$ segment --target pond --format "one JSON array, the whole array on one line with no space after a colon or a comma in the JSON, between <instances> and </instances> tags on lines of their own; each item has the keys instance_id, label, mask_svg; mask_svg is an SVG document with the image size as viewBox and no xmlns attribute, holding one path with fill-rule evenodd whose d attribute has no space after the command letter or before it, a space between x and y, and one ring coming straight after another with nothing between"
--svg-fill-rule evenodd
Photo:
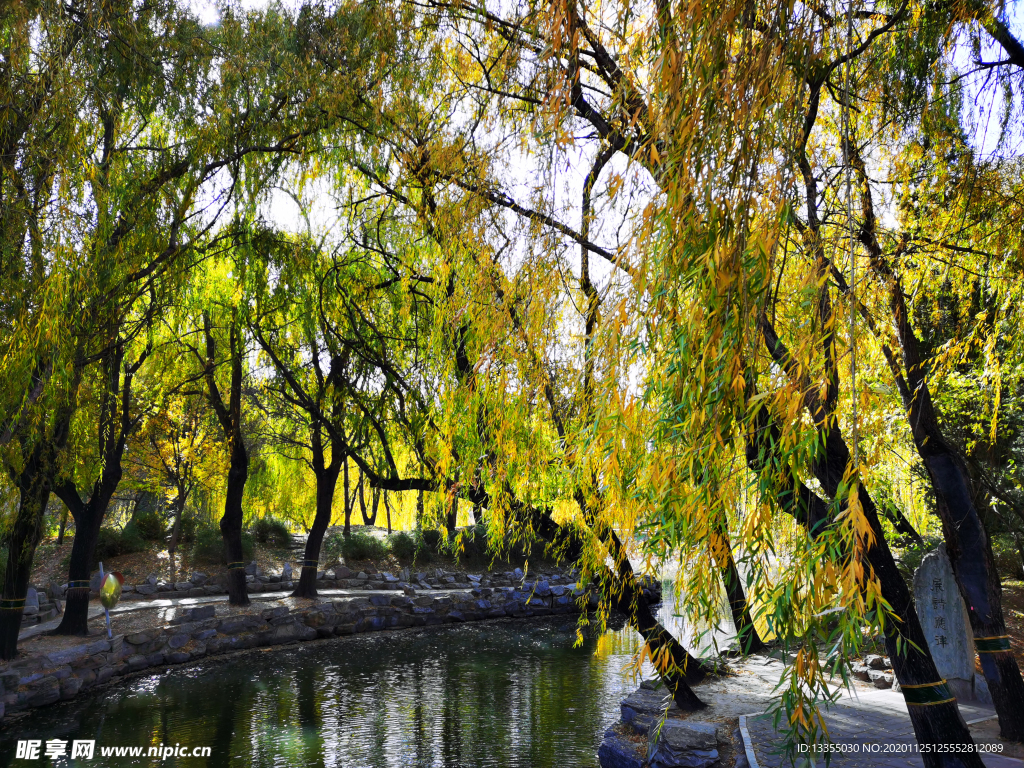
<instances>
[{"instance_id":1,"label":"pond","mask_svg":"<svg viewBox=\"0 0 1024 768\"><path fill-rule=\"evenodd\" d=\"M5 728L0 738L0 765L223 766L301 766L335 768L410 766L597 767L596 751L604 731L618 716L618 702L636 687L630 672L638 637L628 627L585 638L578 646L576 617L549 617L441 627L420 631L375 633L249 654L219 663L212 660L138 678L98 693L39 710ZM175 748L179 753L163 758L101 756L102 748ZM15 760L17 740L40 739L40 761ZM74 741L95 740L93 759L70 759ZM66 757L45 760L46 740L67 740ZM197 747L209 747L209 757L178 756Z\"/></svg>"}]
</instances>

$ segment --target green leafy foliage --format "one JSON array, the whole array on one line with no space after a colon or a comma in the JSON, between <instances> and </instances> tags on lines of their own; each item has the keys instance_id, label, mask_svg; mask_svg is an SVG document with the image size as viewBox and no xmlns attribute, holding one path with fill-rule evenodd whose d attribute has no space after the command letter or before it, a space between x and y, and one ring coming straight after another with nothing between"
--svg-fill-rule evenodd
<instances>
[{"instance_id":1,"label":"green leafy foliage","mask_svg":"<svg viewBox=\"0 0 1024 768\"><path fill-rule=\"evenodd\" d=\"M421 551L419 542L416 536L412 533L404 531L400 531L390 535L387 540L387 546L393 556L401 562L407 564L413 562ZM422 552L427 555L430 553Z\"/></svg>"},{"instance_id":2,"label":"green leafy foliage","mask_svg":"<svg viewBox=\"0 0 1024 768\"><path fill-rule=\"evenodd\" d=\"M166 522L161 515L154 511L148 511L136 515L126 528L134 528L140 538L146 541L160 541L164 539L166 535Z\"/></svg>"},{"instance_id":3,"label":"green leafy foliage","mask_svg":"<svg viewBox=\"0 0 1024 768\"><path fill-rule=\"evenodd\" d=\"M267 516L255 520L250 527L250 531L256 542L276 547L288 547L291 543L291 534L287 523L274 517Z\"/></svg>"},{"instance_id":4,"label":"green leafy foliage","mask_svg":"<svg viewBox=\"0 0 1024 768\"><path fill-rule=\"evenodd\" d=\"M343 561L347 562L359 560L379 560L385 558L389 552L385 542L380 538L364 533L354 533L347 537L343 535L342 531L336 529L329 532L324 541L322 548L323 555L322 560L327 563Z\"/></svg>"},{"instance_id":5,"label":"green leafy foliage","mask_svg":"<svg viewBox=\"0 0 1024 768\"><path fill-rule=\"evenodd\" d=\"M140 535L134 526L128 525L120 530L110 527L102 527L99 533L91 567L96 568L100 562L108 561L114 557L143 551L148 548L148 544Z\"/></svg>"},{"instance_id":6,"label":"green leafy foliage","mask_svg":"<svg viewBox=\"0 0 1024 768\"><path fill-rule=\"evenodd\" d=\"M191 559L194 563L217 564L226 564L223 537L219 529L207 526L196 528L194 541L190 550ZM254 553L254 543L253 536L247 532L243 532L242 536L243 558L247 563L252 560Z\"/></svg>"}]
</instances>

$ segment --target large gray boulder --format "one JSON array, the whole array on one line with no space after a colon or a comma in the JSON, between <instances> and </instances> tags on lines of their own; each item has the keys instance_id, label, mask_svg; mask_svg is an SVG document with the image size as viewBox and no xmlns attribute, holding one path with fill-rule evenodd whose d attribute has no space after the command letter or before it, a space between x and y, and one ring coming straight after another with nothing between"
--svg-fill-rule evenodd
<instances>
[{"instance_id":1,"label":"large gray boulder","mask_svg":"<svg viewBox=\"0 0 1024 768\"><path fill-rule=\"evenodd\" d=\"M715 724L675 719L668 719L663 722L656 721L651 723L648 734L648 751L647 758L651 768L709 768L719 761L718 743Z\"/></svg>"},{"instance_id":2,"label":"large gray boulder","mask_svg":"<svg viewBox=\"0 0 1024 768\"><path fill-rule=\"evenodd\" d=\"M679 709L675 702L664 688L656 690L644 685L620 703L621 718L622 722L633 727L638 733L646 733L652 722L659 720L667 714L671 716L678 713Z\"/></svg>"},{"instance_id":3,"label":"large gray boulder","mask_svg":"<svg viewBox=\"0 0 1024 768\"><path fill-rule=\"evenodd\" d=\"M34 615L39 613L39 609L40 607L38 594L36 589L30 586L27 590L24 609L23 612L24 615Z\"/></svg>"},{"instance_id":4,"label":"large gray boulder","mask_svg":"<svg viewBox=\"0 0 1024 768\"><path fill-rule=\"evenodd\" d=\"M629 733L612 727L607 730L598 751L598 757L601 768L643 768L645 761L645 756L640 746L629 738Z\"/></svg>"}]
</instances>

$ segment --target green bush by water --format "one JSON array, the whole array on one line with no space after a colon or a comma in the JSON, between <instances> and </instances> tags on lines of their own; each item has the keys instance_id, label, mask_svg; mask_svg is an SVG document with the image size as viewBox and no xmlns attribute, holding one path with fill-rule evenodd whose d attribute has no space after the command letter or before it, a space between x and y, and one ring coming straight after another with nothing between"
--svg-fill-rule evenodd
<instances>
[{"instance_id":1,"label":"green bush by water","mask_svg":"<svg viewBox=\"0 0 1024 768\"><path fill-rule=\"evenodd\" d=\"M287 525L283 520L268 516L255 520L251 526L252 534L256 541L262 544L268 544L275 547L288 547L291 543L291 535Z\"/></svg>"},{"instance_id":2,"label":"green bush by water","mask_svg":"<svg viewBox=\"0 0 1024 768\"><path fill-rule=\"evenodd\" d=\"M225 551L223 538L219 529L211 527L202 527L196 529L194 541L191 550L191 558L194 563L222 564L226 563ZM244 561L248 562L252 560L254 551L254 541L251 533L243 531L241 536Z\"/></svg>"}]
</instances>

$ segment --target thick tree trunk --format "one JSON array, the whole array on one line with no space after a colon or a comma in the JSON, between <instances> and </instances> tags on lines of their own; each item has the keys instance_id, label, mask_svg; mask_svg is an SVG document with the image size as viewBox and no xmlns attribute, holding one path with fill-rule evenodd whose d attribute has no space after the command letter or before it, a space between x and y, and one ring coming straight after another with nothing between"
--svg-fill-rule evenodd
<instances>
[{"instance_id":1,"label":"thick tree trunk","mask_svg":"<svg viewBox=\"0 0 1024 768\"><path fill-rule=\"evenodd\" d=\"M365 481L365 475L360 472L360 480L358 486L358 493L360 510L364 526L372 526L375 524L377 509L377 499L376 490L372 491L372 515L367 515L367 506L365 498L365 491L364 487Z\"/></svg>"},{"instance_id":2,"label":"thick tree trunk","mask_svg":"<svg viewBox=\"0 0 1024 768\"><path fill-rule=\"evenodd\" d=\"M56 492L72 512L76 525L76 535L73 543L68 574L68 587L63 617L54 634L84 636L88 634L89 583L93 558L106 507L82 502L77 491L72 486L57 487Z\"/></svg>"},{"instance_id":3,"label":"thick tree trunk","mask_svg":"<svg viewBox=\"0 0 1024 768\"><path fill-rule=\"evenodd\" d=\"M316 480L316 508L315 517L307 538L304 551L304 561L301 568L299 582L291 596L297 597L312 598L317 597L316 580L320 553L324 536L331 520L334 496L338 478L342 463L347 463L347 458L337 445L332 448L332 459L329 464L325 464L321 440L318 427L314 427L317 431L313 438L313 463Z\"/></svg>"},{"instance_id":4,"label":"thick tree trunk","mask_svg":"<svg viewBox=\"0 0 1024 768\"><path fill-rule=\"evenodd\" d=\"M228 475L224 512L219 526L224 540L226 558L228 562L228 580L227 587L230 605L244 606L250 603L247 593L244 555L241 537L243 521L243 509L242 502L248 474L248 456L245 448L239 440L233 447Z\"/></svg>"},{"instance_id":5,"label":"thick tree trunk","mask_svg":"<svg viewBox=\"0 0 1024 768\"><path fill-rule=\"evenodd\" d=\"M965 470L952 451L939 452L940 441L933 447L930 443L920 449L937 497L937 509L942 520L945 541L960 593L966 604L982 667L999 719L1001 737L1024 742L1024 679L1011 649L1001 605L1001 583L996 569L989 539L971 497L970 484Z\"/></svg>"},{"instance_id":6,"label":"thick tree trunk","mask_svg":"<svg viewBox=\"0 0 1024 768\"><path fill-rule=\"evenodd\" d=\"M379 488L374 487L371 491L371 514L368 518L364 516L364 523L371 526L375 525L379 509L379 505L381 492Z\"/></svg>"},{"instance_id":7,"label":"thick tree trunk","mask_svg":"<svg viewBox=\"0 0 1024 768\"><path fill-rule=\"evenodd\" d=\"M172 529L168 545L168 553L173 556L176 552L177 547L180 540L181 529L183 512L186 501L185 497L179 487L178 497L175 501Z\"/></svg>"},{"instance_id":8,"label":"thick tree trunk","mask_svg":"<svg viewBox=\"0 0 1024 768\"><path fill-rule=\"evenodd\" d=\"M249 605L246 585L244 555L241 538L243 519L243 497L248 475L249 456L243 440L241 408L243 375L241 342L237 315L233 317L229 332L230 366L231 373L229 398L225 404L215 378L216 345L209 316L204 311L203 322L207 356L204 370L209 400L227 439L230 463L228 472L224 511L220 524L228 567L227 588L230 605Z\"/></svg>"},{"instance_id":9,"label":"thick tree trunk","mask_svg":"<svg viewBox=\"0 0 1024 768\"><path fill-rule=\"evenodd\" d=\"M967 608L986 679L999 719L1001 735L1009 740L1024 741L1024 680L1009 646L1001 604L1001 586L989 540L974 502L975 495L966 466L944 437L931 396L922 344L913 327L900 276L892 267L879 242L872 196L863 160L855 150L851 158L861 180L860 194L863 223L858 235L868 254L872 270L884 281L889 290L889 306L903 358L902 372L891 353L886 356L905 406L915 446L927 469L936 497L936 508L942 522L945 541L958 588Z\"/></svg>"},{"instance_id":10,"label":"thick tree trunk","mask_svg":"<svg viewBox=\"0 0 1024 768\"><path fill-rule=\"evenodd\" d=\"M882 596L889 603L895 620L885 622L885 643L895 674L901 685L919 744L948 745L951 753L924 753L923 758L927 768L962 766L966 768L983 768L983 762L974 748L973 739L952 697L944 684L939 685L940 677L932 657L909 590L899 571L886 541L875 504L862 485L857 490L862 509L875 539L864 555L880 584ZM815 463L815 474L826 493L833 497L837 495L851 457L838 428L834 427L826 433L824 450ZM920 701L921 695L929 696L936 701Z\"/></svg>"},{"instance_id":11,"label":"thick tree trunk","mask_svg":"<svg viewBox=\"0 0 1024 768\"><path fill-rule=\"evenodd\" d=\"M15 656L32 566L33 557L42 535L46 506L50 493L50 478L44 468L36 466L24 470L19 478L20 499L17 516L6 538L8 554L0 603L0 660L12 660ZM41 454L47 452L36 450L33 460L37 462Z\"/></svg>"},{"instance_id":12,"label":"thick tree trunk","mask_svg":"<svg viewBox=\"0 0 1024 768\"><path fill-rule=\"evenodd\" d=\"M880 585L882 595L891 608L892 616L885 624L885 645L905 699L918 742L923 745L948 745L949 752L935 751L922 754L926 768L983 768L983 763L974 748L973 740L952 696L938 674L909 591L897 567L884 535L874 502L862 485L857 487L860 503L875 540L863 555ZM755 416L753 436L748 435L747 460L769 489L796 485L795 489L780 496L780 503L814 533L820 533L830 522L826 505L794 478L789 478L784 465L773 455L778 429L762 405ZM852 456L837 426L822 431L824 446L813 464L812 469L824 492L835 499L839 492ZM766 346L776 361L783 365L791 358L769 326L765 331Z\"/></svg>"},{"instance_id":13,"label":"thick tree trunk","mask_svg":"<svg viewBox=\"0 0 1024 768\"><path fill-rule=\"evenodd\" d=\"M698 659L694 658L654 616L633 571L632 567L624 557L613 531L606 529L602 538L616 562L617 572L603 565L598 583L605 600L626 616L631 626L641 634L653 657L661 662L655 667L679 707L685 710L698 710L706 706L689 687L706 678L708 672ZM549 512L532 508L515 499L509 510L512 514L526 518L525 522L559 554L561 561L571 565L578 563L584 550L583 543L576 532L555 522ZM484 503L487 494L479 494L472 499L476 503ZM516 495L508 488L510 498L514 499Z\"/></svg>"},{"instance_id":14,"label":"thick tree trunk","mask_svg":"<svg viewBox=\"0 0 1024 768\"><path fill-rule=\"evenodd\" d=\"M745 654L757 653L766 647L755 626L750 614L741 575L735 561L726 529L726 521L721 518L711 532L711 549L721 573L741 650Z\"/></svg>"}]
</instances>

